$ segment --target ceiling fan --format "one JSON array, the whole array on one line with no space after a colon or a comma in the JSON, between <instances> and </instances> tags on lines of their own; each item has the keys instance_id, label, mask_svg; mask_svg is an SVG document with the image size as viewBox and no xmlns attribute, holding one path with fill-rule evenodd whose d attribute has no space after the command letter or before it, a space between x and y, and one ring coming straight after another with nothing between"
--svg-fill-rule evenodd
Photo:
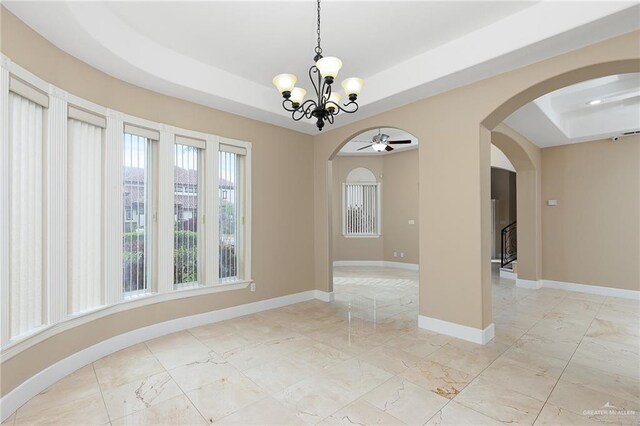
<instances>
[{"instance_id":1,"label":"ceiling fan","mask_svg":"<svg viewBox=\"0 0 640 426\"><path fill-rule=\"evenodd\" d=\"M389 135L382 134L380 128L378 134L373 136L371 143L368 145L358 149L357 151L361 151L370 147L377 152L381 152L385 150L389 152L395 149L389 145L398 144L410 144L412 140L397 140L393 141L389 140Z\"/></svg>"}]
</instances>

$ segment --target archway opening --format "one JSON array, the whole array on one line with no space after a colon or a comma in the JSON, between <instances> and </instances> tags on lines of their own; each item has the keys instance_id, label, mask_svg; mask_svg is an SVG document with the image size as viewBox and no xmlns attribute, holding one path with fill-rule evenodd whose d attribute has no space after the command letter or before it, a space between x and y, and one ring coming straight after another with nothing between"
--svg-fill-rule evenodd
<instances>
[{"instance_id":1,"label":"archway opening","mask_svg":"<svg viewBox=\"0 0 640 426\"><path fill-rule=\"evenodd\" d=\"M374 323L395 319L415 321L418 315L418 281L419 247L418 224L419 209L418 186L418 138L402 129L386 127L365 130L349 137L332 154L328 162L329 188L329 244L331 251L331 290L336 301L346 303Z\"/></svg>"},{"instance_id":2,"label":"archway opening","mask_svg":"<svg viewBox=\"0 0 640 426\"><path fill-rule=\"evenodd\" d=\"M638 247L637 238L622 230L621 219L613 216L615 211L638 211L637 205L622 200L630 200L638 193L632 189L617 197L609 196L612 187L598 192L605 182L614 181L622 175L619 169L637 173L637 164L621 167L624 156L637 156L632 147L633 132L640 128L639 109L636 92L640 86L640 61L635 59L600 64L571 71L539 83L513 96L490 114L481 124L481 143L488 142L501 149L513 164L517 174L517 269L513 275L518 287L536 289L549 285L567 289L595 285L627 289L627 282L639 279L638 269L628 268L614 271L605 265L616 261L608 261L605 247L626 242L629 247ZM608 199L620 208L600 209L595 199ZM483 240L490 240L494 228L485 222L483 226ZM493 294L494 317L503 300ZM492 281L494 292L496 280L494 264ZM483 205L483 214L492 207ZM590 187L585 186L587 181L593 181ZM594 174L599 177L588 180Z\"/></svg>"}]
</instances>

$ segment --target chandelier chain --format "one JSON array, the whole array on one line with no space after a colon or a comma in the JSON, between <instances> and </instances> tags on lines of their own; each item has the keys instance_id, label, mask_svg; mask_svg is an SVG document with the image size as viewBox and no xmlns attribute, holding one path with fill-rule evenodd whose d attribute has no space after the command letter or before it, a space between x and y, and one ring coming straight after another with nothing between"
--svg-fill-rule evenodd
<instances>
[{"instance_id":1,"label":"chandelier chain","mask_svg":"<svg viewBox=\"0 0 640 426\"><path fill-rule=\"evenodd\" d=\"M321 55L322 51L321 44L321 37L320 33L321 19L320 21L321 11L320 0L317 0L317 47L315 48L315 52L317 55Z\"/></svg>"}]
</instances>

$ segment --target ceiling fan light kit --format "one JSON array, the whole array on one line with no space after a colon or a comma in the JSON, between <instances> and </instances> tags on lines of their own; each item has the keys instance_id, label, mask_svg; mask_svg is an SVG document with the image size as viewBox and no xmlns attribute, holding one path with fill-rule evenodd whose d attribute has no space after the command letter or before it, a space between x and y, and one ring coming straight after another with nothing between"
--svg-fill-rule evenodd
<instances>
[{"instance_id":1,"label":"ceiling fan light kit","mask_svg":"<svg viewBox=\"0 0 640 426\"><path fill-rule=\"evenodd\" d=\"M306 90L295 86L298 78L292 74L280 74L274 77L273 83L284 98L282 105L285 110L291 112L294 121L298 121L304 118L310 119L315 117L317 128L321 131L326 122L333 124L335 116L341 112L348 113L355 113L358 109L357 99L364 85L364 80L356 77L346 78L341 84L345 92L348 102L341 105L342 96L337 92L333 91L332 86L342 66L342 61L336 57L324 57L322 53L320 31L320 0L317 0L317 45L315 49L314 64L309 69L308 73L315 92L315 98L304 101Z\"/></svg>"},{"instance_id":2,"label":"ceiling fan light kit","mask_svg":"<svg viewBox=\"0 0 640 426\"><path fill-rule=\"evenodd\" d=\"M396 144L411 144L411 140L395 140L393 141L389 140L389 135L381 133L381 129L379 129L377 134L373 136L370 144L366 146L362 147L357 150L358 151L364 150L371 147L374 151L379 152L385 151L389 152L395 149L389 145Z\"/></svg>"}]
</instances>

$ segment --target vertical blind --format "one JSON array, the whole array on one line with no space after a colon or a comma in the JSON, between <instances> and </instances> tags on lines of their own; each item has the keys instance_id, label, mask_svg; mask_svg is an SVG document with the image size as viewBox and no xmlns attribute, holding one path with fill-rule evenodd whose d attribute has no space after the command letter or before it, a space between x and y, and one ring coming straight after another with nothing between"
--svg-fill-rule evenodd
<instances>
[{"instance_id":1,"label":"vertical blind","mask_svg":"<svg viewBox=\"0 0 640 426\"><path fill-rule=\"evenodd\" d=\"M10 259L10 305L11 337L19 336L44 323L43 288L43 223L44 219L43 202L44 195L43 190L43 107L27 99L13 93L9 93L9 109L10 205L9 209L10 237L9 247Z\"/></svg>"},{"instance_id":2,"label":"vertical blind","mask_svg":"<svg viewBox=\"0 0 640 426\"><path fill-rule=\"evenodd\" d=\"M187 284L198 284L198 214L198 200L199 196L198 183L199 174L198 169L199 149L193 146L175 143L174 183L175 187L174 196L175 228L174 235L174 285L183 287Z\"/></svg>"},{"instance_id":3,"label":"vertical blind","mask_svg":"<svg viewBox=\"0 0 640 426\"><path fill-rule=\"evenodd\" d=\"M147 253L150 252L149 203L150 199L149 174L150 141L146 137L125 133L123 149L123 205L124 209L123 250L123 288L125 295L133 295L139 293L144 293L147 289L149 265Z\"/></svg>"},{"instance_id":4,"label":"vertical blind","mask_svg":"<svg viewBox=\"0 0 640 426\"><path fill-rule=\"evenodd\" d=\"M345 214L344 221L345 235L376 235L379 233L378 226L378 188L377 184L345 184L344 189L344 198Z\"/></svg>"},{"instance_id":5,"label":"vertical blind","mask_svg":"<svg viewBox=\"0 0 640 426\"><path fill-rule=\"evenodd\" d=\"M218 191L219 197L219 276L222 282L239 278L238 257L241 249L239 237L240 203L239 192L240 161L241 155L235 152L219 151L219 187Z\"/></svg>"},{"instance_id":6,"label":"vertical blind","mask_svg":"<svg viewBox=\"0 0 640 426\"><path fill-rule=\"evenodd\" d=\"M137 295L169 291L165 282L154 286L153 278L158 272L155 257L170 258L170 240L160 248L154 239L157 212L163 223L163 231L171 222L171 214L175 214L175 286L203 285L206 277L201 259L209 247L212 260L219 254L219 264L214 261L211 284L215 282L216 266L221 282L228 283L240 279L250 279L250 242L249 229L244 225L245 205L250 205L250 198L244 194L245 176L250 176L250 149L232 140L216 144L220 151L206 152L210 135L185 131L202 139L177 135L165 129L161 146L159 131L126 123L121 116L106 118L92 111L103 111L100 107L76 100L82 107L76 107L61 98L50 99L48 94L39 89L43 84L32 85L9 75L3 74L3 97L7 111L0 118L7 135L2 161L5 172L0 191L6 196L7 214L2 217L7 266L0 302L3 314L1 344L3 348L71 315L78 314ZM170 173L170 157L173 149L175 188L157 188L164 180L157 179L156 164L163 166L162 173ZM49 257L63 246L66 250L59 262L47 263ZM212 203L206 219L214 224L205 232L205 199ZM218 174L219 186L209 189L207 184L214 176ZM118 279L105 279L122 273L122 288ZM132 118L134 122L159 127L143 120ZM215 190L220 208L216 219ZM155 206L158 199L163 200L161 212ZM172 189L174 204L173 213L170 204ZM174 138L170 148L163 142ZM207 200L207 192L214 196Z\"/></svg>"},{"instance_id":7,"label":"vertical blind","mask_svg":"<svg viewBox=\"0 0 640 426\"><path fill-rule=\"evenodd\" d=\"M72 119L68 121L68 248L68 309L70 313L76 313L102 305L102 213L103 209L102 192L102 128L79 120Z\"/></svg>"}]
</instances>

